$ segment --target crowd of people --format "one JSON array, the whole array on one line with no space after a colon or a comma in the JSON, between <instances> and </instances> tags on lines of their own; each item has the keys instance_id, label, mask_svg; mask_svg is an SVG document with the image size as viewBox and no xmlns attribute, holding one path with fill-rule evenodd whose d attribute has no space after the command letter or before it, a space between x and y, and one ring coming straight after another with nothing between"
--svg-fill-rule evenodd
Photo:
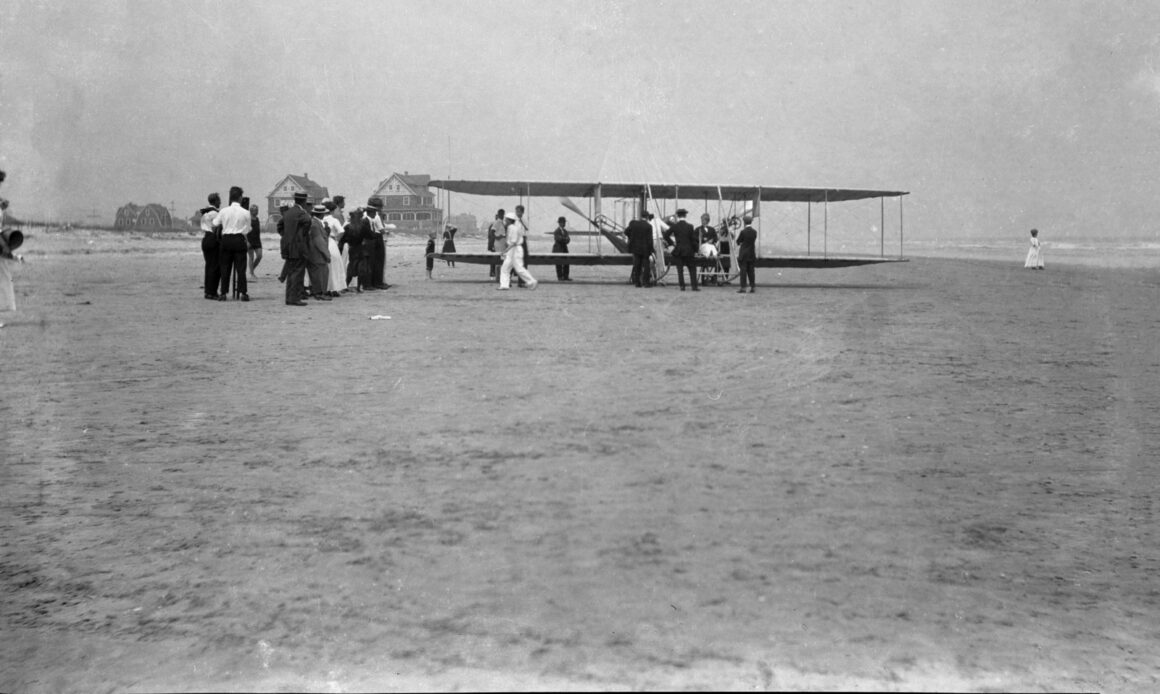
<instances>
[{"instance_id":1,"label":"crowd of people","mask_svg":"<svg viewBox=\"0 0 1160 694\"><path fill-rule=\"evenodd\" d=\"M280 206L277 224L283 265L278 280L285 284L285 304L292 306L307 306L309 300L321 302L331 301L345 293L388 289L390 285L385 280L386 238L390 232L382 217L382 200L372 197L365 207L358 207L346 218L344 196L335 196L310 206L306 192L297 192L292 204ZM252 279L263 255L258 205L250 205L241 187L230 188L228 205L223 209L218 193L208 195L208 206L201 209L202 248L205 265L203 287L206 300L228 301L232 290L235 300L249 301L247 271Z\"/></svg>"},{"instance_id":2,"label":"crowd of people","mask_svg":"<svg viewBox=\"0 0 1160 694\"><path fill-rule=\"evenodd\" d=\"M707 276L729 285L728 279L732 258L737 261L741 286L739 293L755 293L755 270L757 231L752 227L753 217L745 214L742 221L744 226L736 237L737 251L735 258L731 255L731 239L726 229L712 226L708 213L701 216L701 225L695 228L687 221L688 211L680 208L665 221L658 220L651 212L643 211L625 227L625 233L629 252L634 256L630 281L636 288L656 287L656 279L652 276L657 238L661 239L676 267L680 291L686 291L686 271L692 291L698 291Z\"/></svg>"},{"instance_id":3,"label":"crowd of people","mask_svg":"<svg viewBox=\"0 0 1160 694\"><path fill-rule=\"evenodd\" d=\"M388 289L384 274L388 228L383 219L381 199L373 197L346 218L344 196L336 196L310 206L305 192L297 192L291 204L280 207L277 227L283 264L278 281L285 283L285 304L304 307L311 301L328 302L346 293ZM645 209L625 227L628 252L634 256L630 281L636 287L656 287L654 261L658 239L675 262L680 290L685 291L687 272L692 291L699 291L707 272L729 276L731 239L726 230L711 225L709 214L701 215L701 225L695 228L687 221L688 211L681 208L664 222ZM242 188L233 185L225 208L216 192L207 197L209 205L200 211L204 262L204 298L227 302L232 291L235 300L249 301L247 271L252 279L262 256L258 205L251 205ZM540 284L526 267L529 231L523 205L517 205L512 213L500 208L487 231L488 251L497 254L488 271L500 291L509 290L513 281L531 290ZM736 239L741 292L755 293L754 272L756 233L749 215ZM565 217L559 217L553 233L553 254L566 254L571 240ZM442 253L455 253L456 226L448 225L442 233ZM437 231L428 232L426 272L432 278ZM557 281L571 282L569 263L555 265ZM705 257L715 260L711 269L704 266Z\"/></svg>"}]
</instances>

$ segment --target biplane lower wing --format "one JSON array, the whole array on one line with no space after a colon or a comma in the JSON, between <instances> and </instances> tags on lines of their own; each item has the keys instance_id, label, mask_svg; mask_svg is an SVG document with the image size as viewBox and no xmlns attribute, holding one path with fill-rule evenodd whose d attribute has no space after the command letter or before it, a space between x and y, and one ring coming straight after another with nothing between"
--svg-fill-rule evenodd
<instances>
[{"instance_id":1,"label":"biplane lower wing","mask_svg":"<svg viewBox=\"0 0 1160 694\"><path fill-rule=\"evenodd\" d=\"M755 263L756 268L794 268L817 269L851 267L879 263L906 262L905 258L846 256L777 256L758 258ZM614 254L544 253L540 254L529 254L525 259L525 265L583 265L632 266L633 256L626 254ZM430 258L458 263L490 265L502 263L502 257L494 253L438 253L429 254ZM716 266L712 258L696 258L697 264L707 268ZM666 254L668 265L673 265L672 255Z\"/></svg>"},{"instance_id":2,"label":"biplane lower wing","mask_svg":"<svg viewBox=\"0 0 1160 694\"><path fill-rule=\"evenodd\" d=\"M547 254L529 254L525 259L525 265L613 265L630 266L634 262L631 255L618 253L603 255L591 254L549 253ZM443 260L457 263L476 264L502 264L503 258L499 254L491 253L434 253L427 256L439 260Z\"/></svg>"}]
</instances>

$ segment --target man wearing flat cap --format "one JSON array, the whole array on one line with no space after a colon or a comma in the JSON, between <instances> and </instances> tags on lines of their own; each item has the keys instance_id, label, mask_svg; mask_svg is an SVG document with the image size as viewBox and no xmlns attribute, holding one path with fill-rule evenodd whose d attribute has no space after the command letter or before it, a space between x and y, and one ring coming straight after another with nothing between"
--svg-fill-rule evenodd
<instances>
[{"instance_id":1,"label":"man wearing flat cap","mask_svg":"<svg viewBox=\"0 0 1160 694\"><path fill-rule=\"evenodd\" d=\"M672 247L672 256L677 268L680 290L685 292L685 270L688 269L692 290L699 291L697 265L695 256L698 248L696 231L686 219L688 210L678 209L676 213L676 220L664 233L665 244Z\"/></svg>"},{"instance_id":2,"label":"man wearing flat cap","mask_svg":"<svg viewBox=\"0 0 1160 694\"><path fill-rule=\"evenodd\" d=\"M286 279L285 304L295 306L306 306L304 286L311 220L306 208L307 196L305 192L294 193L294 204L286 210L281 223L281 250L285 263L283 274Z\"/></svg>"}]
</instances>

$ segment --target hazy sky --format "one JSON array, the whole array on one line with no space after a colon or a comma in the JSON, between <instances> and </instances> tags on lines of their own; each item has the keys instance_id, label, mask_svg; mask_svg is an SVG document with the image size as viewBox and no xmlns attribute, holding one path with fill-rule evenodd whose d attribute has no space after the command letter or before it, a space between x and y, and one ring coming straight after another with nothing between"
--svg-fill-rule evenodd
<instances>
[{"instance_id":1,"label":"hazy sky","mask_svg":"<svg viewBox=\"0 0 1160 694\"><path fill-rule=\"evenodd\" d=\"M287 173L302 173L359 203L392 171L484 178L696 182L904 189L907 236L967 237L1044 230L1044 235L1155 235L1160 190L1156 180L1160 137L1160 3L858 0L846 2L465 2L289 2L143 1L67 2L8 0L0 8L0 166L10 174L2 190L16 216L86 217L95 209L107 221L124 202L173 204L184 217L210 192L238 184L260 199ZM504 200L456 201L461 210L484 215Z\"/></svg>"}]
</instances>

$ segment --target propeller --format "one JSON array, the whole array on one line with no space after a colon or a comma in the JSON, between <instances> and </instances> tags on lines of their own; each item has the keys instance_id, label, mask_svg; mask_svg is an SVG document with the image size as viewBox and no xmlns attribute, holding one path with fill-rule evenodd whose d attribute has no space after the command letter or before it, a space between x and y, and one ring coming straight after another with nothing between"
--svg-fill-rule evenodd
<instances>
[{"instance_id":1,"label":"propeller","mask_svg":"<svg viewBox=\"0 0 1160 694\"><path fill-rule=\"evenodd\" d=\"M595 221L587 216L587 215L583 210L567 197L560 197L559 200L560 204L571 211L579 215L594 226L599 227L600 225Z\"/></svg>"}]
</instances>

